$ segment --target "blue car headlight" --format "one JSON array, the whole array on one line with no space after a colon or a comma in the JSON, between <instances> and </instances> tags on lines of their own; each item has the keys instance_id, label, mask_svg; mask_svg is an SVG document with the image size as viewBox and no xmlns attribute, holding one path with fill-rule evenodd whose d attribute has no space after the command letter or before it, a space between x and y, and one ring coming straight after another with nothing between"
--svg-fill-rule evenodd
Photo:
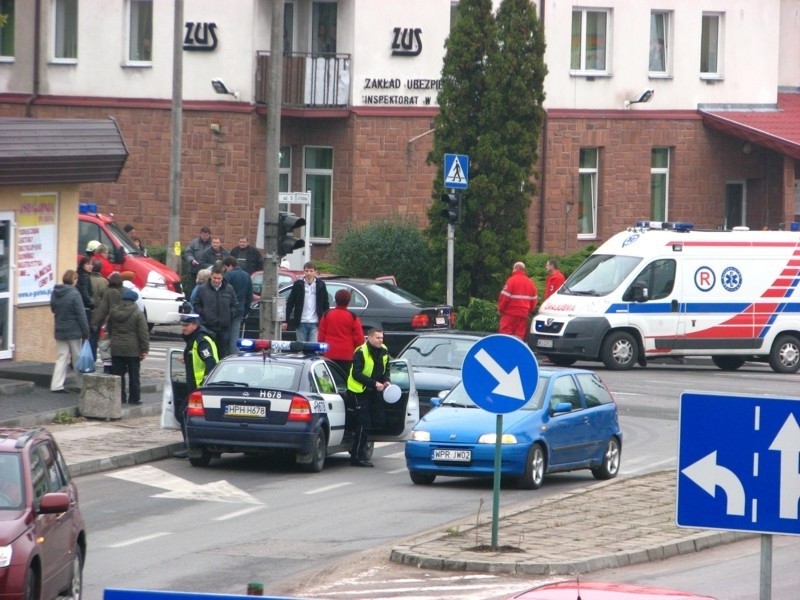
<instances>
[{"instance_id":1,"label":"blue car headlight","mask_svg":"<svg viewBox=\"0 0 800 600\"><path fill-rule=\"evenodd\" d=\"M430 432L423 430L412 430L410 438L412 441L425 442L430 442Z\"/></svg>"},{"instance_id":2,"label":"blue car headlight","mask_svg":"<svg viewBox=\"0 0 800 600\"><path fill-rule=\"evenodd\" d=\"M490 434L484 434L479 437L478 442L480 444L496 444L496 436L495 432ZM517 439L514 435L506 433L502 435L501 440L501 444L517 444Z\"/></svg>"}]
</instances>

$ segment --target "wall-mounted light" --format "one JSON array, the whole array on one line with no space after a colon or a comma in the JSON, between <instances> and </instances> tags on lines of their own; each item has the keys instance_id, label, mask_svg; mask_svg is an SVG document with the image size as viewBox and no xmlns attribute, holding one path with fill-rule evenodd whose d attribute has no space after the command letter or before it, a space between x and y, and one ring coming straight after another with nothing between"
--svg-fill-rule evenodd
<instances>
[{"instance_id":1,"label":"wall-mounted light","mask_svg":"<svg viewBox=\"0 0 800 600\"><path fill-rule=\"evenodd\" d=\"M624 102L624 108L629 109L632 104L641 103L646 103L652 100L654 96L655 92L653 88L648 88L643 91L638 96L631 99L626 99Z\"/></svg>"},{"instance_id":2,"label":"wall-mounted light","mask_svg":"<svg viewBox=\"0 0 800 600\"><path fill-rule=\"evenodd\" d=\"M751 154L752 150L752 146L749 142L745 142L742 147L742 150L743 154L747 155Z\"/></svg>"},{"instance_id":3,"label":"wall-mounted light","mask_svg":"<svg viewBox=\"0 0 800 600\"><path fill-rule=\"evenodd\" d=\"M239 98L239 92L231 90L227 87L223 80L219 78L215 78L210 81L216 93L226 95L232 95L237 101Z\"/></svg>"}]
</instances>

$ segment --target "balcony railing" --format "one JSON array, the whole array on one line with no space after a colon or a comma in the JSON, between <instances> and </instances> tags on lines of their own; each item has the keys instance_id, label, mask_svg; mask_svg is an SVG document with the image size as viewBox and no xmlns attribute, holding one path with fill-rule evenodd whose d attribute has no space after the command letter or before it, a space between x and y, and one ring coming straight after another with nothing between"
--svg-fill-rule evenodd
<instances>
[{"instance_id":1,"label":"balcony railing","mask_svg":"<svg viewBox=\"0 0 800 600\"><path fill-rule=\"evenodd\" d=\"M350 86L350 54L330 54L292 53L283 55L282 91L282 107L307 107L314 108L345 107L349 106ZM267 103L268 97L267 89L270 55L269 51L258 51L257 56L255 99L257 103Z\"/></svg>"}]
</instances>

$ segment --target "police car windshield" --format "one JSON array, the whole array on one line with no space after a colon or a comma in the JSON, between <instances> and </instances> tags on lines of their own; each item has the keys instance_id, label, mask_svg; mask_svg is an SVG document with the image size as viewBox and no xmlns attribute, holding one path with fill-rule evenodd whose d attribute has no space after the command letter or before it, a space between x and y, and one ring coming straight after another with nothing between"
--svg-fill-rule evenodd
<instances>
[{"instance_id":1,"label":"police car windshield","mask_svg":"<svg viewBox=\"0 0 800 600\"><path fill-rule=\"evenodd\" d=\"M630 256L594 254L581 264L578 268L567 280L558 293L564 295L597 296L604 296L614 291L628 276L641 261L641 257Z\"/></svg>"}]
</instances>

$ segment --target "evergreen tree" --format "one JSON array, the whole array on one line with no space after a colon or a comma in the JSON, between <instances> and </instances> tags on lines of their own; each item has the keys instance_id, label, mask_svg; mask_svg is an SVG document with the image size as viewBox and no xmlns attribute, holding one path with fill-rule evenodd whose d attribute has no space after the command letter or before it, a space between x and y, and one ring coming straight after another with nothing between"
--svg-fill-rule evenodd
<instances>
[{"instance_id":1,"label":"evergreen tree","mask_svg":"<svg viewBox=\"0 0 800 600\"><path fill-rule=\"evenodd\" d=\"M470 297L495 299L514 261L522 259L530 247L527 238L527 211L536 188L531 181L537 157L537 146L543 120L544 80L546 69L543 61L545 46L543 30L530 0L503 0L494 19L489 0L463 0L459 5L459 14L447 42L443 70L443 88L439 95L440 113L436 120L434 147L429 160L441 166L444 152L468 154L471 160L469 188L465 194L461 222L456 231L455 262L455 305L464 305ZM441 256L441 273L434 273L435 280L444 281L446 264L446 220L440 215L443 177L440 167L434 187L434 200L429 214L433 255Z\"/></svg>"}]
</instances>

